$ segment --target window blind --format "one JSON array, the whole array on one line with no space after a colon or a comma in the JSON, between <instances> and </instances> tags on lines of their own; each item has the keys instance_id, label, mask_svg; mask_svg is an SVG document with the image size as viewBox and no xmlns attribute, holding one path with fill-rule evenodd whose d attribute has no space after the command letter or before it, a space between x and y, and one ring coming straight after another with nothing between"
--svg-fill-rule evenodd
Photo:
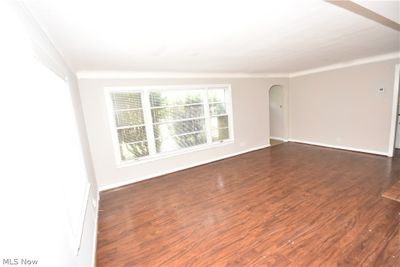
<instances>
[{"instance_id":1,"label":"window blind","mask_svg":"<svg viewBox=\"0 0 400 267\"><path fill-rule=\"evenodd\" d=\"M150 89L114 91L110 93L114 123L117 135L120 160L126 161L184 149L197 146L208 145L230 139L230 111L228 107L228 86L215 87L211 86L202 88L188 89L183 88L166 90L162 88Z\"/></svg>"},{"instance_id":2,"label":"window blind","mask_svg":"<svg viewBox=\"0 0 400 267\"><path fill-rule=\"evenodd\" d=\"M124 92L120 93L112 93L111 96L113 105L115 120L115 124L117 131L120 150L120 156L123 161L129 160L149 155L149 152L147 138L144 121L144 117L141 96L141 92Z\"/></svg>"},{"instance_id":3,"label":"window blind","mask_svg":"<svg viewBox=\"0 0 400 267\"><path fill-rule=\"evenodd\" d=\"M179 91L168 91L164 92L160 91L150 92L150 98L153 127L157 153L166 152L188 147L194 146L206 143L204 108L204 102L201 90L193 90L189 91L181 90Z\"/></svg>"},{"instance_id":4,"label":"window blind","mask_svg":"<svg viewBox=\"0 0 400 267\"><path fill-rule=\"evenodd\" d=\"M213 88L208 90L209 114L211 118L211 131L212 141L221 141L229 138L229 123L226 104L226 93L225 89L221 88Z\"/></svg>"}]
</instances>

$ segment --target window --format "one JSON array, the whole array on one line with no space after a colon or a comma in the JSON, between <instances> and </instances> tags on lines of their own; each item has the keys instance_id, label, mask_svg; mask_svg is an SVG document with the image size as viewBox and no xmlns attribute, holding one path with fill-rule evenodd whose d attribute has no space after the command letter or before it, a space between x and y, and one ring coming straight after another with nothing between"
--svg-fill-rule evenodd
<instances>
[{"instance_id":1,"label":"window","mask_svg":"<svg viewBox=\"0 0 400 267\"><path fill-rule=\"evenodd\" d=\"M117 150L120 161L124 162L187 150L191 148L206 147L233 140L230 91L230 86L189 86L160 88L162 87L140 88L111 88L107 90L107 97L110 103L114 139L118 146Z\"/></svg>"}]
</instances>

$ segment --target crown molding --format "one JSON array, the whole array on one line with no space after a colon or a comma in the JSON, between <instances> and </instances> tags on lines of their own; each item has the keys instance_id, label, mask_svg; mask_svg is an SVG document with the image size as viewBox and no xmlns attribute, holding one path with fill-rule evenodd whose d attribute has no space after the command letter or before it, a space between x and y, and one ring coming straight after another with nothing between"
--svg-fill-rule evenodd
<instances>
[{"instance_id":1,"label":"crown molding","mask_svg":"<svg viewBox=\"0 0 400 267\"><path fill-rule=\"evenodd\" d=\"M395 59L400 59L400 51L391 53L348 61L316 68L289 73L211 73L189 72L142 72L120 71L78 71L76 74L78 79L150 79L159 78L157 79L166 78L181 78L179 79L188 78L291 78L327 71L360 65L377 62Z\"/></svg>"},{"instance_id":2,"label":"crown molding","mask_svg":"<svg viewBox=\"0 0 400 267\"><path fill-rule=\"evenodd\" d=\"M78 79L130 79L153 78L288 78L290 73L209 73L187 72L141 72L119 71L78 71L76 75Z\"/></svg>"},{"instance_id":3,"label":"crown molding","mask_svg":"<svg viewBox=\"0 0 400 267\"><path fill-rule=\"evenodd\" d=\"M396 52L381 55L363 58L339 63L320 67L291 73L289 75L290 78L295 77L303 76L311 74L316 73L333 70L350 67L360 65L371 63L379 62L389 60L396 59L400 59L400 51Z\"/></svg>"}]
</instances>

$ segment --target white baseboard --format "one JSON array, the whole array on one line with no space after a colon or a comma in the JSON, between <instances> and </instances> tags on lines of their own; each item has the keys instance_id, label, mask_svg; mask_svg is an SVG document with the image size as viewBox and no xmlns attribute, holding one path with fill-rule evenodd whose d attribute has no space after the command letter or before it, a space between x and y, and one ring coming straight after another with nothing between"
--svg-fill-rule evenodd
<instances>
[{"instance_id":1,"label":"white baseboard","mask_svg":"<svg viewBox=\"0 0 400 267\"><path fill-rule=\"evenodd\" d=\"M314 142L306 141L303 140L289 139L290 142L294 142L312 145L318 146L331 148L345 150L357 152L372 154L387 156L388 156L387 152L376 151L372 150L362 149L350 147L343 146L339 146L326 144Z\"/></svg>"},{"instance_id":2,"label":"white baseboard","mask_svg":"<svg viewBox=\"0 0 400 267\"><path fill-rule=\"evenodd\" d=\"M167 171L156 173L152 175L131 179L118 183L112 184L110 185L100 186L99 191L103 191L116 188L137 182L164 175L179 171L190 168L202 165L216 161L236 156L242 154L265 148L270 147L270 144L265 144L267 145L264 145L249 149L245 150L235 153L229 154L211 159L195 163L196 164L190 164L180 167L171 169Z\"/></svg>"}]
</instances>

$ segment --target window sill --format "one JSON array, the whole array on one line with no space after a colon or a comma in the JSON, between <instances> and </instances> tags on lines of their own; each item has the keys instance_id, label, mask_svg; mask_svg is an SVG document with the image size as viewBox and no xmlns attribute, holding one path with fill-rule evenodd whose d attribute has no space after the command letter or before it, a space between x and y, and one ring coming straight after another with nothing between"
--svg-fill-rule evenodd
<instances>
[{"instance_id":1,"label":"window sill","mask_svg":"<svg viewBox=\"0 0 400 267\"><path fill-rule=\"evenodd\" d=\"M190 148L159 154L153 156L149 156L137 159L126 161L121 162L117 162L117 168L121 168L126 167L137 165L150 162L182 155L188 154L194 152L215 148L235 143L233 139L229 139L219 143L217 143L201 145Z\"/></svg>"}]
</instances>

